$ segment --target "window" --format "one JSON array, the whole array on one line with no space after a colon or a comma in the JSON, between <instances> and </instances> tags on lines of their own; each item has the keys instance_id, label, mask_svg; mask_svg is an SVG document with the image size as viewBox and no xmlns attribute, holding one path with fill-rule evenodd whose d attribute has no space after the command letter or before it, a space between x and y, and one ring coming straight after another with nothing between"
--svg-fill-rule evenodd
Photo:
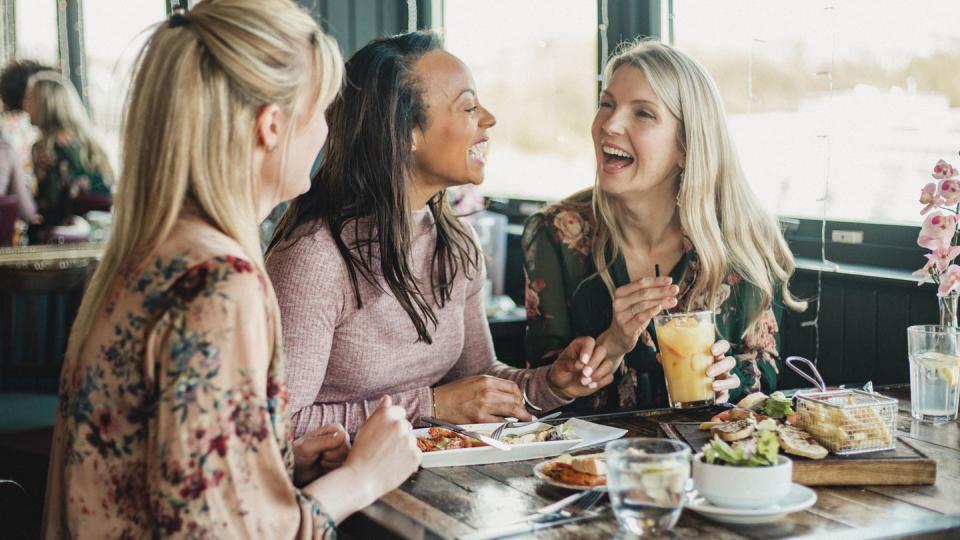
<instances>
[{"instance_id":1,"label":"window","mask_svg":"<svg viewBox=\"0 0 960 540\"><path fill-rule=\"evenodd\" d=\"M956 68L960 61L960 5L953 0L930 0L919 5L908 0L797 0L774 2L763 0L673 0L673 43L702 62L715 78L725 102L731 127L748 180L769 209L781 215L893 223L920 223L918 196L937 159L956 162L960 141L960 83Z\"/></svg>"},{"instance_id":2,"label":"window","mask_svg":"<svg viewBox=\"0 0 960 540\"><path fill-rule=\"evenodd\" d=\"M443 4L443 32L447 50L459 57L471 69L478 88L480 102L497 117L497 126L490 131L491 146L482 193L493 196L556 200L593 183L595 164L590 128L596 105L597 81L597 3L585 0L490 0L479 3L474 0L446 0Z\"/></svg>"},{"instance_id":3,"label":"window","mask_svg":"<svg viewBox=\"0 0 960 540\"><path fill-rule=\"evenodd\" d=\"M153 29L153 25L166 18L166 9L163 0L97 0L82 3L88 92L92 119L104 138L104 146L115 168L118 164L120 125L133 62Z\"/></svg>"},{"instance_id":4,"label":"window","mask_svg":"<svg viewBox=\"0 0 960 540\"><path fill-rule=\"evenodd\" d=\"M57 7L57 2L52 0L41 1L35 0L15 0L16 47L16 56L21 59L31 59L52 66L57 66L59 62L59 55Z\"/></svg>"}]
</instances>

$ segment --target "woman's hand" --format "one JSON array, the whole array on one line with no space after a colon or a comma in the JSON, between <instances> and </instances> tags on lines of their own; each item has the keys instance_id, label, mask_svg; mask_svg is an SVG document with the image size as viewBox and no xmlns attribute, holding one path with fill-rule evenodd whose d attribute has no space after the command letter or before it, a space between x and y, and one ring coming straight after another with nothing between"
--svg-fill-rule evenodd
<instances>
[{"instance_id":1,"label":"woman's hand","mask_svg":"<svg viewBox=\"0 0 960 540\"><path fill-rule=\"evenodd\" d=\"M674 307L677 303L678 286L672 284L672 278L666 277L649 277L638 279L616 289L612 303L613 313L611 326L597 339L605 348L609 356L619 361L622 356L634 349L640 336L654 316L662 310Z\"/></svg>"},{"instance_id":2,"label":"woman's hand","mask_svg":"<svg viewBox=\"0 0 960 540\"><path fill-rule=\"evenodd\" d=\"M580 337L571 342L550 367L548 379L553 390L560 395L568 399L590 395L599 389L608 385L613 381L614 363L609 359L604 346L596 344L595 340L590 337Z\"/></svg>"},{"instance_id":3,"label":"woman's hand","mask_svg":"<svg viewBox=\"0 0 960 540\"><path fill-rule=\"evenodd\" d=\"M433 394L437 417L445 422L456 424L502 422L505 417L513 417L527 422L533 418L525 408L521 391L515 382L487 375L478 375L461 379L435 388Z\"/></svg>"},{"instance_id":4,"label":"woman's hand","mask_svg":"<svg viewBox=\"0 0 960 540\"><path fill-rule=\"evenodd\" d=\"M343 467L354 472L358 481L363 484L356 487L369 489L368 495L374 500L402 484L419 466L422 456L417 446L411 425L406 418L406 411L401 407L392 405L392 399L386 395L381 401L377 409L367 420L356 435L356 439Z\"/></svg>"},{"instance_id":5,"label":"woman's hand","mask_svg":"<svg viewBox=\"0 0 960 540\"><path fill-rule=\"evenodd\" d=\"M350 436L340 424L330 424L306 434L293 442L293 450L295 458L294 475L294 483L299 486L306 484L314 480L323 474L338 467L344 463L350 451Z\"/></svg>"},{"instance_id":6,"label":"woman's hand","mask_svg":"<svg viewBox=\"0 0 960 540\"><path fill-rule=\"evenodd\" d=\"M729 372L736 366L736 361L732 356L725 356L730 349L730 345L726 340L721 340L712 345L711 352L714 357L714 363L706 369L706 375L714 378L713 387L716 403L723 403L729 400L729 391L737 388L741 385L738 376Z\"/></svg>"}]
</instances>

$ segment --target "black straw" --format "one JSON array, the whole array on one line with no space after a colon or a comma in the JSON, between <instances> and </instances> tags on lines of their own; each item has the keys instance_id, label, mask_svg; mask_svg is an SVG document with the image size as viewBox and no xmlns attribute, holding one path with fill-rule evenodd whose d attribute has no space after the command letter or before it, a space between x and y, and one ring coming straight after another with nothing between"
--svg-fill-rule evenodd
<instances>
[{"instance_id":1,"label":"black straw","mask_svg":"<svg viewBox=\"0 0 960 540\"><path fill-rule=\"evenodd\" d=\"M655 275L656 277L660 277L660 269L659 264L655 264Z\"/></svg>"}]
</instances>

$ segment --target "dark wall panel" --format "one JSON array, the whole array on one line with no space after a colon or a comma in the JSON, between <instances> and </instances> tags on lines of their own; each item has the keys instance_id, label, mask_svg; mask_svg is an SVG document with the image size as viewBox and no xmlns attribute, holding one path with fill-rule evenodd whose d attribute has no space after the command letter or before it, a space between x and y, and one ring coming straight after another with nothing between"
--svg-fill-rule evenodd
<instances>
[{"instance_id":1,"label":"dark wall panel","mask_svg":"<svg viewBox=\"0 0 960 540\"><path fill-rule=\"evenodd\" d=\"M819 323L820 349L818 368L828 385L861 383L871 380L876 384L907 383L908 378L906 327L918 324L935 324L939 321L936 291L932 286L917 287L913 282L828 274L823 274L822 306ZM781 331L781 351L784 356L798 355L813 359L816 355L814 328L802 326L803 321L813 320L816 308L816 272L801 270L795 275L791 288L799 296L812 299L807 313L785 311ZM787 369L781 376L782 387L809 387L808 383Z\"/></svg>"},{"instance_id":2,"label":"dark wall panel","mask_svg":"<svg viewBox=\"0 0 960 540\"><path fill-rule=\"evenodd\" d=\"M890 358L888 362L878 362L875 367L873 379L876 383L881 384L900 382L907 380L909 376L906 358L907 345L905 328L910 325L910 304L911 296L908 292L899 290L881 290L878 295L877 312L877 328L887 330L878 332L877 339L878 357ZM901 361L895 360L902 353ZM902 327L903 331L896 331Z\"/></svg>"},{"instance_id":3,"label":"dark wall panel","mask_svg":"<svg viewBox=\"0 0 960 540\"><path fill-rule=\"evenodd\" d=\"M843 349L843 361L841 379L847 381L867 381L872 379L877 355L877 332L879 319L877 317L877 291L873 288L859 285L847 288L844 295L844 333L842 337Z\"/></svg>"}]
</instances>

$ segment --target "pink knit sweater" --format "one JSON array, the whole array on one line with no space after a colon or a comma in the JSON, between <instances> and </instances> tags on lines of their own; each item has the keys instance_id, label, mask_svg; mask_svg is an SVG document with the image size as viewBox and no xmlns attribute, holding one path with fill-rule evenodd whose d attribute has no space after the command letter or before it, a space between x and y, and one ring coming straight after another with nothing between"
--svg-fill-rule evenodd
<instances>
[{"instance_id":1,"label":"pink knit sweater","mask_svg":"<svg viewBox=\"0 0 960 540\"><path fill-rule=\"evenodd\" d=\"M417 332L405 311L389 293L381 292L359 277L363 308L357 309L346 266L328 230L322 226L318 231L276 249L267 259L267 269L274 286L281 310L289 402L296 436L335 421L354 434L386 394L406 409L410 422L417 422L420 416L433 414L430 387L476 374L487 374L527 384L527 395L535 405L549 409L569 403L549 388L546 367L530 370L514 369L496 360L483 303L485 268L468 279L461 270L456 277L451 298L443 308L434 307L439 323L435 329L428 325L434 343L417 342ZM437 235L432 214L425 209L413 213L411 270L426 284Z\"/></svg>"}]
</instances>

